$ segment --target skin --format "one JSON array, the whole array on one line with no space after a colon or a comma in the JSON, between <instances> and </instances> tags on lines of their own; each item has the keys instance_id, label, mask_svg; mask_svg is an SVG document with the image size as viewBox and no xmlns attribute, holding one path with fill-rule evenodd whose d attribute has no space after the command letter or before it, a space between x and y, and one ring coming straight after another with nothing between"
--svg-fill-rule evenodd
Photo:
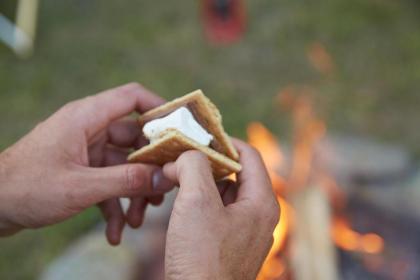
<instances>
[{"instance_id":1,"label":"skin","mask_svg":"<svg viewBox=\"0 0 420 280\"><path fill-rule=\"evenodd\" d=\"M15 144L0 154L0 235L9 235L25 228L37 228L61 222L96 204L100 207L107 222L106 234L109 242L114 245L120 242L122 230L125 223L137 228L141 225L146 207L148 203L157 205L162 202L164 193L172 189L173 184L164 177L159 167L141 164L126 164L126 158L130 148L138 148L146 143L144 139L139 138L140 130L134 119L123 119L133 111L142 112L162 104L164 100L137 84L133 83L68 103L46 120L37 125L34 129ZM118 197L130 197L131 203L126 216L123 212Z\"/></svg>"},{"instance_id":2,"label":"skin","mask_svg":"<svg viewBox=\"0 0 420 280\"><path fill-rule=\"evenodd\" d=\"M214 182L209 162L205 155L197 151L189 151L180 156L176 162L164 165L164 174L173 181L179 182L180 187L170 220L166 243L165 266L166 279L255 279L261 266L271 247L273 239L272 235L279 218L279 205L275 197L266 169L258 152L242 141L234 140L235 145L240 154L240 159L243 169L238 175L237 183L226 181L218 184Z\"/></svg>"},{"instance_id":3,"label":"skin","mask_svg":"<svg viewBox=\"0 0 420 280\"><path fill-rule=\"evenodd\" d=\"M205 155L197 151L188 151L181 155L176 162L166 164L163 170L156 166L141 164L126 164L126 158L130 148L138 148L146 144L135 121L125 117L135 111L141 113L162 104L163 100L138 84L132 83L66 104L49 118L41 123L15 144L0 154L0 235L6 236L26 228L37 228L61 222L94 205L99 205L107 222L106 234L110 244L117 245L120 241L123 228L126 222L133 227L139 227L142 223L147 204L159 205L163 200L164 193L170 191L176 182L180 187L171 216L167 236L165 259L165 279L255 279L258 272L272 244L272 234L279 217L279 208L266 169L258 152L244 142L235 139L234 144L238 150L243 169L237 176L237 182L227 180L216 183L213 178L209 162ZM131 202L127 213L122 212L119 197L129 197Z\"/></svg>"}]
</instances>

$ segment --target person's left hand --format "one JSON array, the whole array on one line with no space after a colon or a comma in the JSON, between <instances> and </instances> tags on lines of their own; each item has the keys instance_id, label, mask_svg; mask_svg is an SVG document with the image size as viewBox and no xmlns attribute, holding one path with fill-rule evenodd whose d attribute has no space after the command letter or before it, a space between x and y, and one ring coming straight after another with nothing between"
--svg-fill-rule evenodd
<instances>
[{"instance_id":1,"label":"person's left hand","mask_svg":"<svg viewBox=\"0 0 420 280\"><path fill-rule=\"evenodd\" d=\"M141 225L146 206L149 202L156 205L162 202L164 193L172 189L173 184L164 177L160 168L156 166L141 164L126 164L126 158L130 148L137 148L146 142L140 137L141 131L134 119L120 119L134 111L143 112L164 103L162 99L137 84L133 83L92 96L68 103L49 118L35 127L31 132L11 147L0 154L0 235L11 234L23 228L36 228L60 222L98 203L107 221L107 239L112 244L119 244L125 221L134 228ZM131 197L131 203L126 216L119 203L119 197Z\"/></svg>"}]
</instances>

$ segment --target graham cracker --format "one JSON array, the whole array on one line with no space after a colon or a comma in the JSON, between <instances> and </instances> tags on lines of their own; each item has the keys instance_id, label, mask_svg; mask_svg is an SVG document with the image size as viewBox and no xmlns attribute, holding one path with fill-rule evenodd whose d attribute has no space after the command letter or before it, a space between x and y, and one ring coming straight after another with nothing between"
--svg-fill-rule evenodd
<instances>
[{"instance_id":1,"label":"graham cracker","mask_svg":"<svg viewBox=\"0 0 420 280\"><path fill-rule=\"evenodd\" d=\"M194 117L200 125L206 129L208 133L212 134L214 138L210 145L210 147L218 152L236 161L240 158L230 139L224 130L222 123L222 116L217 108L204 94L201 90L197 90L151 110L145 113L139 117L139 121L142 126L149 121L155 119L163 117L181 107L185 106L190 110Z\"/></svg>"},{"instance_id":2,"label":"graham cracker","mask_svg":"<svg viewBox=\"0 0 420 280\"><path fill-rule=\"evenodd\" d=\"M159 139L152 143L141 148L140 150L136 151L129 155L128 160L130 162L139 162L158 165L161 166L166 163L175 161L184 152L190 150L197 150L202 152L207 156L210 161L214 176L216 179L220 179L234 173L241 171L241 165L228 157L206 146L202 145L187 137L176 129L167 129L161 134Z\"/></svg>"}]
</instances>

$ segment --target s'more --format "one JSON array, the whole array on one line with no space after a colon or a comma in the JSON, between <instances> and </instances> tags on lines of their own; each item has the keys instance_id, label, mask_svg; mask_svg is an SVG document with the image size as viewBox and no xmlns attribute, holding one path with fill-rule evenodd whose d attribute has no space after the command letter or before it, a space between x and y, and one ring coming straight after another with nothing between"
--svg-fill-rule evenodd
<instances>
[{"instance_id":1,"label":"s'more","mask_svg":"<svg viewBox=\"0 0 420 280\"><path fill-rule=\"evenodd\" d=\"M128 162L138 162L162 166L166 163L175 161L183 152L190 150L196 150L200 151L206 155L210 161L214 177L220 179L237 172L241 171L241 166L238 162L239 156L229 137L225 131L222 124L222 116L217 108L204 94L201 90L197 90L153 109L141 115L138 120L144 135L151 142L128 156Z\"/></svg>"}]
</instances>

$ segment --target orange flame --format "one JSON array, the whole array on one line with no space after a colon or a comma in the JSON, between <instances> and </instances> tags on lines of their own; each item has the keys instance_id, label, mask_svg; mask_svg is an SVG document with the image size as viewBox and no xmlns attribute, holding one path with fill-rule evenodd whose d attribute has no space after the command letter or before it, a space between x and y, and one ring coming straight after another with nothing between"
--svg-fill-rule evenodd
<instances>
[{"instance_id":1,"label":"orange flame","mask_svg":"<svg viewBox=\"0 0 420 280\"><path fill-rule=\"evenodd\" d=\"M273 244L260 272L257 279L259 280L270 279L275 279L280 277L285 271L285 263L280 259L278 255L284 247L291 222L292 210L289 204L282 198L278 196L279 203L281 207L280 218L279 222L274 231L273 236Z\"/></svg>"},{"instance_id":2,"label":"orange flame","mask_svg":"<svg viewBox=\"0 0 420 280\"><path fill-rule=\"evenodd\" d=\"M365 234L361 234L351 229L347 221L343 218L336 218L333 223L332 230L332 237L338 247L348 251L363 252L373 254L381 253L384 248L384 243L383 238L376 234L372 233Z\"/></svg>"},{"instance_id":3,"label":"orange flame","mask_svg":"<svg viewBox=\"0 0 420 280\"><path fill-rule=\"evenodd\" d=\"M292 215L292 211L290 206L283 198L279 197L278 196L278 200L281 207L280 219L279 222L274 231L274 239L272 247L268 255L268 257L272 257L284 247L285 242L287 235L290 223L290 219Z\"/></svg>"},{"instance_id":4,"label":"orange flame","mask_svg":"<svg viewBox=\"0 0 420 280\"><path fill-rule=\"evenodd\" d=\"M279 170L283 163L283 154L278 143L278 141L272 133L265 127L260 123L255 122L249 124L247 129L248 141L251 145L258 149L259 153L260 152L264 162L268 169L269 175L272 182L274 188L277 193L283 193L285 184L283 178L278 175Z\"/></svg>"}]
</instances>

